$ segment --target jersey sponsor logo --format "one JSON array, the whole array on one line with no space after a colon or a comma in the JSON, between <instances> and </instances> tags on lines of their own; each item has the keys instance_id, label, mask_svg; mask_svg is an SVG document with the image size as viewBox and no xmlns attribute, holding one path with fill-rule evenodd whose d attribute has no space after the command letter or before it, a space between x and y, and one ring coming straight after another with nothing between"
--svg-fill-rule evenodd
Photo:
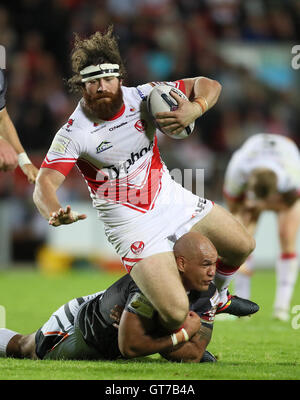
<instances>
[{"instance_id":1,"label":"jersey sponsor logo","mask_svg":"<svg viewBox=\"0 0 300 400\"><path fill-rule=\"evenodd\" d=\"M132 242L130 249L131 247L131 250L134 254L139 255L141 254L144 249L145 245L143 241L137 241L133 243Z\"/></svg>"},{"instance_id":2,"label":"jersey sponsor logo","mask_svg":"<svg viewBox=\"0 0 300 400\"><path fill-rule=\"evenodd\" d=\"M96 153L98 154L109 149L113 147L114 146L110 143L112 142L106 141L102 141L98 147L96 149Z\"/></svg>"},{"instance_id":3,"label":"jersey sponsor logo","mask_svg":"<svg viewBox=\"0 0 300 400\"><path fill-rule=\"evenodd\" d=\"M49 152L53 151L54 152L62 155L66 153L67 148L71 140L65 137L58 135L54 138L54 139L51 146L49 150Z\"/></svg>"},{"instance_id":4,"label":"jersey sponsor logo","mask_svg":"<svg viewBox=\"0 0 300 400\"><path fill-rule=\"evenodd\" d=\"M109 131L114 131L114 130L119 128L127 124L129 122L125 121L127 122L124 122L118 125L114 126L110 128L109 127Z\"/></svg>"},{"instance_id":5,"label":"jersey sponsor logo","mask_svg":"<svg viewBox=\"0 0 300 400\"><path fill-rule=\"evenodd\" d=\"M147 127L146 121L142 119L143 120L139 120L135 123L134 127L140 132L145 132L145 131Z\"/></svg>"},{"instance_id":6,"label":"jersey sponsor logo","mask_svg":"<svg viewBox=\"0 0 300 400\"><path fill-rule=\"evenodd\" d=\"M110 179L118 179L121 171L127 173L129 168L134 165L136 161L137 161L143 156L149 152L153 147L153 141L148 145L150 146L142 148L139 152L135 153L133 152L131 153L131 157L128 159L123 163L119 165L113 165L106 167L108 170L108 174Z\"/></svg>"}]
</instances>

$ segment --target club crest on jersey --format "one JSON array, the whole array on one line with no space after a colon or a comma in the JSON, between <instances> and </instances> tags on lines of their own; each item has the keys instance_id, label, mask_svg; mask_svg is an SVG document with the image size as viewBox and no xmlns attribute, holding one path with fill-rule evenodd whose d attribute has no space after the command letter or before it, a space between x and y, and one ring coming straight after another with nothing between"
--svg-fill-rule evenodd
<instances>
[{"instance_id":1,"label":"club crest on jersey","mask_svg":"<svg viewBox=\"0 0 300 400\"><path fill-rule=\"evenodd\" d=\"M66 126L65 127L66 131L71 132L71 129L70 129L72 126L74 121L75 120L70 118L68 121Z\"/></svg>"},{"instance_id":2,"label":"club crest on jersey","mask_svg":"<svg viewBox=\"0 0 300 400\"><path fill-rule=\"evenodd\" d=\"M107 141L103 141L96 149L97 154L98 154L113 147L114 146L110 143L112 142Z\"/></svg>"},{"instance_id":3,"label":"club crest on jersey","mask_svg":"<svg viewBox=\"0 0 300 400\"><path fill-rule=\"evenodd\" d=\"M134 254L139 255L141 254L144 249L145 245L143 241L137 241L131 244L131 250Z\"/></svg>"},{"instance_id":4,"label":"club crest on jersey","mask_svg":"<svg viewBox=\"0 0 300 400\"><path fill-rule=\"evenodd\" d=\"M134 127L140 132L144 132L146 129L147 125L145 120L139 120L135 123Z\"/></svg>"}]
</instances>

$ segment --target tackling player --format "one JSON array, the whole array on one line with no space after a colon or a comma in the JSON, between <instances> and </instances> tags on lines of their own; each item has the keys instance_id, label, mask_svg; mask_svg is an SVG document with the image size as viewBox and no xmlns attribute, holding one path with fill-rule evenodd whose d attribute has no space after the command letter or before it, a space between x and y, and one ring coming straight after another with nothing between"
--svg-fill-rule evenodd
<instances>
[{"instance_id":1,"label":"tackling player","mask_svg":"<svg viewBox=\"0 0 300 400\"><path fill-rule=\"evenodd\" d=\"M34 201L42 216L53 226L73 223L87 217L71 210L69 206L63 208L57 197L56 192L74 165L78 167L87 183L94 206L105 225L106 235L120 256L126 269L141 290L159 312L162 324L172 331L179 328L186 318L188 311L188 298L180 280L172 248L168 240L170 236L177 238L191 230L201 232L213 242L219 254L215 283L220 292L220 309L229 305L227 289L233 275L255 247L254 239L246 230L228 211L208 200L198 197L175 182L161 159L157 145L156 126L146 109L146 99L155 83L149 83L135 87L127 87L123 85L125 70L111 27L104 35L98 32L83 40L76 36L72 57L73 76L69 81L73 89L79 90L83 96L67 123L58 131L40 170L34 194ZM221 86L218 82L204 77L195 77L168 83L184 91L191 102L173 94L179 105L176 111L156 114L157 122L169 132L177 133L213 106L219 97Z\"/></svg>"},{"instance_id":2,"label":"tackling player","mask_svg":"<svg viewBox=\"0 0 300 400\"><path fill-rule=\"evenodd\" d=\"M15 169L18 164L30 183L34 183L38 173L38 169L32 164L25 151L20 141L13 123L6 109L6 105L5 96L7 87L7 83L4 70L0 69L0 170L5 171Z\"/></svg>"},{"instance_id":3,"label":"tackling player","mask_svg":"<svg viewBox=\"0 0 300 400\"><path fill-rule=\"evenodd\" d=\"M0 355L20 358L47 359L114 359L122 357L130 358L160 353L169 360L175 361L198 362L202 360L205 350L211 339L214 318L219 300L218 292L213 283L216 269L217 255L216 249L207 238L196 232L184 234L175 244L174 250L178 271L185 290L188 294L190 311L182 327L175 333L171 335L163 329L159 322L158 316L153 306L137 287L129 274L125 275L106 290L101 292L71 300L54 312L48 321L36 332L30 335L22 335L7 329L0 329Z\"/></svg>"},{"instance_id":4,"label":"tackling player","mask_svg":"<svg viewBox=\"0 0 300 400\"><path fill-rule=\"evenodd\" d=\"M234 153L226 170L224 186L224 193L229 209L247 228L250 234L254 235L258 220L262 212L266 210L272 210L277 214L280 245L281 252L276 264L277 284L274 306L274 317L285 321L289 319L290 303L298 273L298 261L296 249L296 243L300 222L300 157L298 148L292 140L284 136L271 134L257 134L246 141L241 148ZM250 292L251 260L248 260L236 277L236 292L243 297L249 298Z\"/></svg>"}]
</instances>

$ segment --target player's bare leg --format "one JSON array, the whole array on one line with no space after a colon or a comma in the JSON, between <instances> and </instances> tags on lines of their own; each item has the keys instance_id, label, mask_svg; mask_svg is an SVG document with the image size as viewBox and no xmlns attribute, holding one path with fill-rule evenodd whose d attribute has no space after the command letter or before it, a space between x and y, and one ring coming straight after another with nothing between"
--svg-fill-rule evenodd
<instances>
[{"instance_id":1,"label":"player's bare leg","mask_svg":"<svg viewBox=\"0 0 300 400\"><path fill-rule=\"evenodd\" d=\"M37 359L35 351L36 346L35 343L35 333L27 335L22 335L18 333L5 328L1 328L0 331L0 356L4 356L18 358L26 358Z\"/></svg>"},{"instance_id":2,"label":"player's bare leg","mask_svg":"<svg viewBox=\"0 0 300 400\"><path fill-rule=\"evenodd\" d=\"M276 274L277 282L274 306L274 317L281 320L287 321L289 318L289 312L291 299L298 274L298 256L296 250L296 242L300 224L300 199L294 205L287 210L279 212L278 217L279 236L281 248L281 254L276 263Z\"/></svg>"},{"instance_id":3,"label":"player's bare leg","mask_svg":"<svg viewBox=\"0 0 300 400\"><path fill-rule=\"evenodd\" d=\"M215 283L220 293L221 303L225 303L227 300L227 289L235 273L238 269L245 261L255 247L255 241L252 235L250 235L245 227L230 213L224 208L216 204L215 204L210 213L192 227L191 231L197 231L208 237L215 246L220 257L220 261L218 264L215 279Z\"/></svg>"},{"instance_id":4,"label":"player's bare leg","mask_svg":"<svg viewBox=\"0 0 300 400\"><path fill-rule=\"evenodd\" d=\"M166 252L147 257L136 264L131 271L131 276L144 294L158 311L164 326L172 331L179 328L183 323L188 313L189 307L188 298L181 281L173 252Z\"/></svg>"}]
</instances>

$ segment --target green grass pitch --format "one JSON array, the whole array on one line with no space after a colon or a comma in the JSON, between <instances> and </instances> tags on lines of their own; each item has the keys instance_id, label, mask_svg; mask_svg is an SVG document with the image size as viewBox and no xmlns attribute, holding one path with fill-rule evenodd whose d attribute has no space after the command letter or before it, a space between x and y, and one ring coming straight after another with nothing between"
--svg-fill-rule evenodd
<instances>
[{"instance_id":1,"label":"green grass pitch","mask_svg":"<svg viewBox=\"0 0 300 400\"><path fill-rule=\"evenodd\" d=\"M37 361L0 358L0 380L7 380L300 380L300 281L298 280L292 301L292 306L299 305L298 314L291 314L291 321L285 323L272 320L272 308L275 286L275 275L273 270L258 270L252 279L252 299L260 305L261 309L256 315L235 320L216 321L212 340L208 349L218 357L218 362L211 364L176 364L165 361L158 355L132 360L121 360L112 362L100 361ZM0 271L0 305L4 306L6 311L6 327L24 334L31 333L41 326L58 307L74 297L89 294L104 289L119 277L93 270L89 271L73 271L64 275L49 278L34 270L23 270L10 269Z\"/></svg>"}]
</instances>

